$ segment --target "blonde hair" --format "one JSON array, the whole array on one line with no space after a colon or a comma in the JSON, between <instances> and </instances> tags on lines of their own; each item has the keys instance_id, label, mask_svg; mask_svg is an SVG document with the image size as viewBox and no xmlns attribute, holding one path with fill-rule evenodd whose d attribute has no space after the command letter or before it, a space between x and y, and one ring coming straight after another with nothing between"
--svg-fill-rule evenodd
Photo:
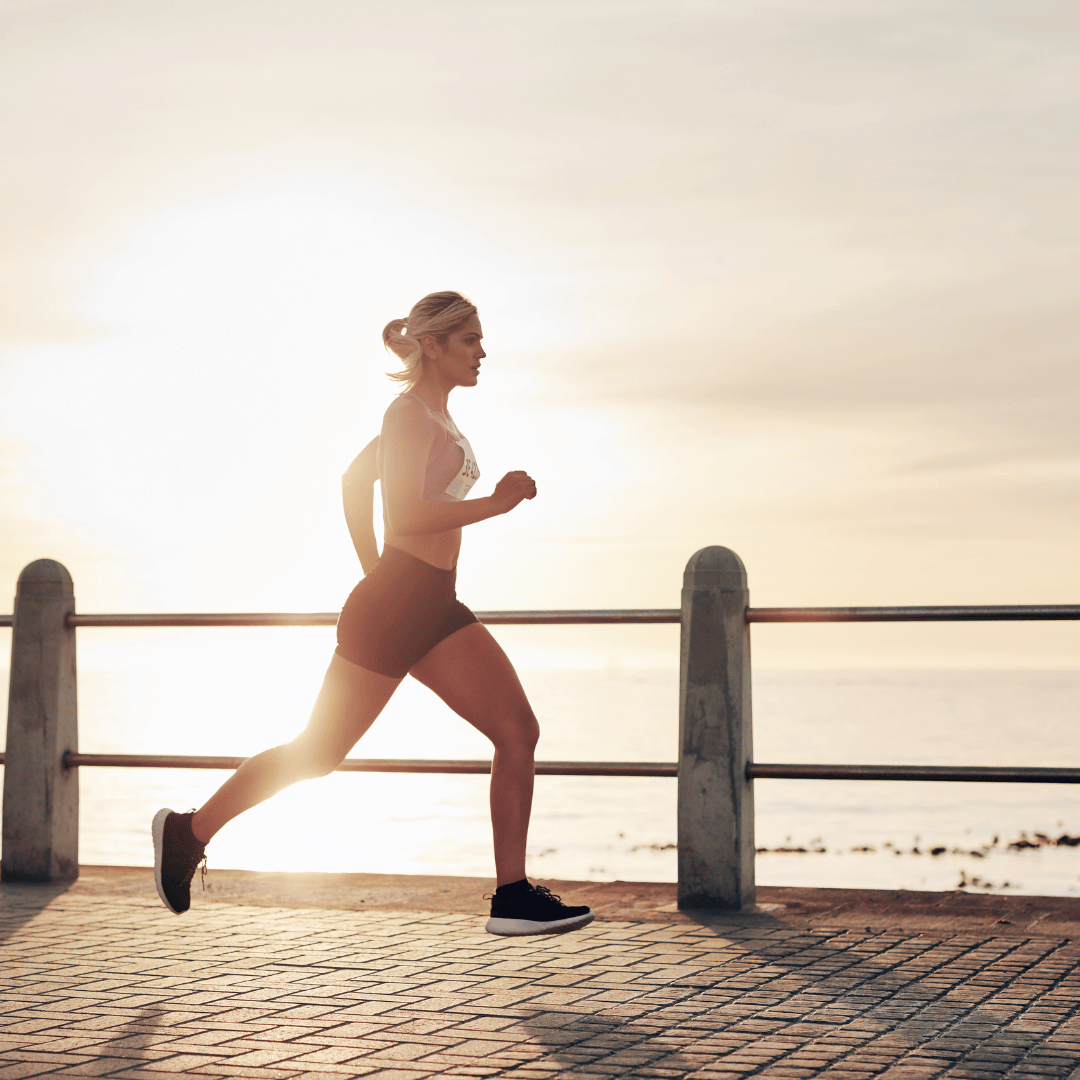
<instances>
[{"instance_id":1,"label":"blonde hair","mask_svg":"<svg viewBox=\"0 0 1080 1080\"><path fill-rule=\"evenodd\" d=\"M406 392L415 386L422 374L423 351L420 338L424 335L432 335L440 345L445 345L450 334L458 329L471 317L477 314L477 309L468 298L457 292L443 291L426 295L412 307L407 318L391 320L382 331L383 346L400 358L405 370L386 373L393 380L403 384Z\"/></svg>"}]
</instances>

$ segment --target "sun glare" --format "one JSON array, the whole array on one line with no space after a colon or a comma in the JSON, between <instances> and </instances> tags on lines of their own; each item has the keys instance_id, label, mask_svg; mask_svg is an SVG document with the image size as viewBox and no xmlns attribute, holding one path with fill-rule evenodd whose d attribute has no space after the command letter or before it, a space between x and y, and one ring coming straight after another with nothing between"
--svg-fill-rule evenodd
<instances>
[{"instance_id":1,"label":"sun glare","mask_svg":"<svg viewBox=\"0 0 1080 1080\"><path fill-rule=\"evenodd\" d=\"M544 316L543 277L459 222L404 203L387 191L332 174L302 174L271 179L230 193L164 209L141 223L100 267L81 311L100 330L92 340L24 351L25 378L17 387L9 414L12 433L26 441L54 510L142 564L114 594L114 604L224 607L273 596L278 581L299 605L340 603L342 583L355 575L355 560L340 524L338 476L375 431L394 388L382 374L394 364L378 344L382 325L431 289L453 287L475 295L483 305L486 337L504 365L501 376L493 362L486 403L520 394L531 379L506 360L547 350L570 329ZM298 594L293 568L304 563L305 584Z\"/></svg>"}]
</instances>

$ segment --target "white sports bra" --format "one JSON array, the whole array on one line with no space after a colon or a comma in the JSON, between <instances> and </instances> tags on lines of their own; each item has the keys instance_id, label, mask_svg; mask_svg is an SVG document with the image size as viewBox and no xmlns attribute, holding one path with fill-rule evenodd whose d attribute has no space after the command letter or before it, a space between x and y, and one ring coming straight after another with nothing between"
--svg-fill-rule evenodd
<instances>
[{"instance_id":1,"label":"white sports bra","mask_svg":"<svg viewBox=\"0 0 1080 1080\"><path fill-rule=\"evenodd\" d=\"M438 422L443 432L443 439L435 443L430 452L425 474L424 497L444 501L459 501L464 499L480 475L473 451L468 441L456 427L451 419L442 417L433 410L417 395L407 393L406 395L420 402L434 419Z\"/></svg>"}]
</instances>

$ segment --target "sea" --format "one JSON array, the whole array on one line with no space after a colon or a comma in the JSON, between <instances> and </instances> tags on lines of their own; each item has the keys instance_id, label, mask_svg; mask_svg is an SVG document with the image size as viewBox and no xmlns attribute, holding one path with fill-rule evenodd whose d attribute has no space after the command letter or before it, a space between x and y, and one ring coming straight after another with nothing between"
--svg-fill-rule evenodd
<instances>
[{"instance_id":1,"label":"sea","mask_svg":"<svg viewBox=\"0 0 1080 1080\"><path fill-rule=\"evenodd\" d=\"M757 883L771 885L936 890L1053 895L1080 894L1080 789L1069 785L763 780L755 782ZM753 675L754 759L760 762L903 764L1068 765L1080 764L1080 670L760 670ZM80 750L84 751L248 755L290 738L303 726L333 646L333 631L325 628L80 631L79 700ZM493 869L485 776L337 774L294 786L226 826L208 849L210 868L490 876ZM527 867L539 879L670 881L676 880L676 781L669 778L537 777ZM676 761L678 673L673 649L670 662L568 661L556 666L520 666L521 678L541 723L540 760ZM150 818L162 805L183 810L199 805L226 776L218 771L83 768L80 777L80 861L84 864L151 865ZM479 758L489 755L488 743L425 688L407 679L352 757ZM498 627L513 657L513 635Z\"/></svg>"}]
</instances>

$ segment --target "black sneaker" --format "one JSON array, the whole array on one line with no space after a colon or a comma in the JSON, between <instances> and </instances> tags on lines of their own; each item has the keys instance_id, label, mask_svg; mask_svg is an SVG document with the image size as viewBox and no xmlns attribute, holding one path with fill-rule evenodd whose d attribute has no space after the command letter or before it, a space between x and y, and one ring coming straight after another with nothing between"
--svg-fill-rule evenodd
<instances>
[{"instance_id":1,"label":"black sneaker","mask_svg":"<svg viewBox=\"0 0 1080 1080\"><path fill-rule=\"evenodd\" d=\"M191 831L191 820L194 812L179 814L165 807L156 814L151 825L155 855L155 882L159 896L168 908L178 915L186 912L190 906L190 885L196 869L205 857L205 845L198 842Z\"/></svg>"},{"instance_id":2,"label":"black sneaker","mask_svg":"<svg viewBox=\"0 0 1080 1080\"><path fill-rule=\"evenodd\" d=\"M485 929L490 933L501 935L530 935L568 932L588 924L595 916L588 906L571 907L562 903L560 898L542 886L535 886L524 880L498 888L492 898L491 915Z\"/></svg>"}]
</instances>

